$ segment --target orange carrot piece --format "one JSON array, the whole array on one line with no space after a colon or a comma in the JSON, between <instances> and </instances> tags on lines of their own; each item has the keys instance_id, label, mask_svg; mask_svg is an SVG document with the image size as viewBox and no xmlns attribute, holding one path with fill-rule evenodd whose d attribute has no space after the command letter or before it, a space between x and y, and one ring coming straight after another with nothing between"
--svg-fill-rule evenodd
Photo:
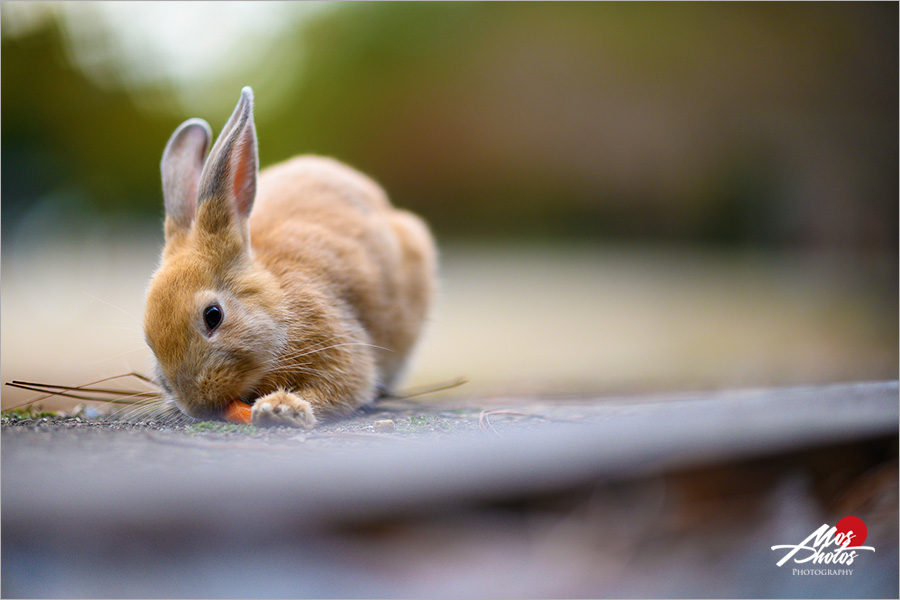
<instances>
[{"instance_id":1,"label":"orange carrot piece","mask_svg":"<svg viewBox=\"0 0 900 600\"><path fill-rule=\"evenodd\" d=\"M224 418L231 423L242 424L250 424L252 419L251 418L252 407L249 405L241 401L233 401L225 408Z\"/></svg>"}]
</instances>

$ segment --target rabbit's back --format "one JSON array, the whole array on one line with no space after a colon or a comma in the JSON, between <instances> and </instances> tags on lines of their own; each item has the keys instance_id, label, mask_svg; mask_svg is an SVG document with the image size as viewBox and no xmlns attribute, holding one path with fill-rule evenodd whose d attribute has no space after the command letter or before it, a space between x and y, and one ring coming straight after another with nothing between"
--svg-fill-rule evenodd
<instances>
[{"instance_id":1,"label":"rabbit's back","mask_svg":"<svg viewBox=\"0 0 900 600\"><path fill-rule=\"evenodd\" d=\"M429 229L417 216L393 207L380 186L363 174L335 160L316 156L301 156L268 168L260 174L253 211L249 220L252 247L256 258L276 276L289 296L303 293L310 287L353 313L347 317L357 319L368 334L373 345L386 349L375 353L382 383L388 387L392 384L420 332L430 306L435 287L436 251Z\"/></svg>"}]
</instances>

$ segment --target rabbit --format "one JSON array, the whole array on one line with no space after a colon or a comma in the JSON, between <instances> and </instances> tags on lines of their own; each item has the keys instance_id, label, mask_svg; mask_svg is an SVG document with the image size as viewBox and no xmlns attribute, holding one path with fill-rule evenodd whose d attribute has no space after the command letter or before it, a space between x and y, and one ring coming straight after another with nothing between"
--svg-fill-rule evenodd
<instances>
[{"instance_id":1,"label":"rabbit","mask_svg":"<svg viewBox=\"0 0 900 600\"><path fill-rule=\"evenodd\" d=\"M177 128L165 147L161 163L165 215L162 259L148 286L143 326L146 340L156 360L157 382L183 413L198 419L220 419L227 405L238 400L251 404L251 422L258 426L279 425L312 428L322 420L339 417L369 403L395 386L428 318L436 289L437 249L429 228L417 215L392 207L384 191L370 178L336 160L317 156L299 156L258 172L252 89L244 86L235 109L206 158L212 130L203 119L189 119Z\"/></svg>"}]
</instances>

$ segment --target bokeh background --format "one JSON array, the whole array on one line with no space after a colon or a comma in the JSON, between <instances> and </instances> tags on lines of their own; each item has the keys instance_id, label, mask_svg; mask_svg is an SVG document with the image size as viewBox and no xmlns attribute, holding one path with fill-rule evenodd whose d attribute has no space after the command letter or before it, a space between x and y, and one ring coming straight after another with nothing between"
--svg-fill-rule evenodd
<instances>
[{"instance_id":1,"label":"bokeh background","mask_svg":"<svg viewBox=\"0 0 900 600\"><path fill-rule=\"evenodd\" d=\"M188 117L204 117L218 134L245 84L253 87L262 167L303 152L333 155L381 181L396 204L424 215L437 236L443 255L441 298L411 376L411 385L468 376L471 394L578 394L896 379L898 368L898 13L897 3L562 3L4 2L2 6L2 378L75 384L126 371L148 372L149 356L140 331L143 293L162 245L159 158L173 128ZM4 407L30 397L5 388Z\"/></svg>"}]
</instances>

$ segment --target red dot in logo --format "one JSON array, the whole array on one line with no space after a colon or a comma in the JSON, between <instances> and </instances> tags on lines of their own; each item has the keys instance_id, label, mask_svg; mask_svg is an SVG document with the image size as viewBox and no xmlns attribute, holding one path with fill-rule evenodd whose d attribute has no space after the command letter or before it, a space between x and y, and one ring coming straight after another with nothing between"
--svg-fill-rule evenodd
<instances>
[{"instance_id":1,"label":"red dot in logo","mask_svg":"<svg viewBox=\"0 0 900 600\"><path fill-rule=\"evenodd\" d=\"M864 523L860 518L853 516L846 516L837 522L836 527L836 534L845 534L852 532L852 538L850 539L849 546L853 547L862 545L867 536L867 529Z\"/></svg>"}]
</instances>

